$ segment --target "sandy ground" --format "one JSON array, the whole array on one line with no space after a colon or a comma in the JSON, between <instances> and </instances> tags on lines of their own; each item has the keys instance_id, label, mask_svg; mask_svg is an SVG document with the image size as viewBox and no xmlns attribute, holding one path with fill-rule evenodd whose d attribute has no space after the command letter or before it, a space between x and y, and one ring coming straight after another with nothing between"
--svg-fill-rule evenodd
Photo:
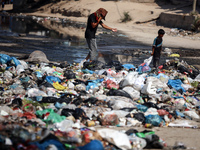
<instances>
[{"instance_id":1,"label":"sandy ground","mask_svg":"<svg viewBox=\"0 0 200 150\"><path fill-rule=\"evenodd\" d=\"M95 11L100 7L104 7L109 12L104 23L109 26L117 28L121 32L122 32L126 35L131 39L137 42L141 42L148 45L152 45L153 40L157 35L158 29L163 28L167 33L164 37L164 42L163 46L168 47L190 49L200 50L200 33L190 36L183 37L175 36L170 35L171 28L161 27L163 26L158 26L153 22L142 24L136 24L136 22L143 22L151 20L157 18L161 12L168 11L172 11L170 10L176 6L164 5L159 5L155 3L137 3L120 1L116 2L111 1L91 0L82 0L78 1L62 1L59 3L53 5L51 4L44 6L40 8L36 11L32 13L22 13L28 15L48 17L55 17L71 19L75 21L86 23L88 14ZM174 145L176 141L183 142L186 146L190 147L194 147L198 150L200 147L199 141L200 133L199 129L181 128L170 128L164 127L162 128L153 128L157 134L170 146ZM57 13L54 14L50 13L50 8L54 8L65 9L73 11L78 11L82 12L85 16L81 17L72 17L62 16L61 14ZM124 12L128 12L131 17L132 17L132 21L125 23L120 23L120 19L122 18ZM60 32L71 32L74 34L84 37L84 30L78 30L62 31ZM146 128L136 128L141 131ZM199 59L199 56L195 56L195 58ZM181 13L183 10L180 10ZM125 128L121 128L124 130Z\"/></svg>"},{"instance_id":2,"label":"sandy ground","mask_svg":"<svg viewBox=\"0 0 200 150\"><path fill-rule=\"evenodd\" d=\"M87 22L87 17L91 13L95 11L100 7L103 7L108 10L108 14L106 17L106 21L103 22L110 27L114 27L123 32L127 35L132 39L136 40L136 41L151 45L153 40L157 35L157 31L161 28L165 29L166 33L167 33L164 37L164 41L163 46L168 47L187 48L196 49L200 49L200 33L195 35L191 37L175 37L168 34L171 30L171 28L167 28L162 26L158 26L153 22L148 23L144 24L136 24L136 22L143 22L158 18L161 12L170 12L174 13L174 9L175 11L180 13L184 12L184 8L179 9L175 9L176 6L172 5L161 4L151 3L136 3L125 1L121 1L115 2L111 1L91 0L83 0L79 1L72 1L68 2L64 1L53 5L44 6L37 11L33 13L26 15L47 16L51 16L56 17L67 18L76 21ZM86 17L69 17L63 16L58 13L52 14L50 12L50 8L58 9L62 10L64 9L72 11L80 12ZM124 12L128 12L132 19L132 21L125 23L121 23L121 19L124 15ZM195 37L199 37L199 39L192 39Z\"/></svg>"}]
</instances>

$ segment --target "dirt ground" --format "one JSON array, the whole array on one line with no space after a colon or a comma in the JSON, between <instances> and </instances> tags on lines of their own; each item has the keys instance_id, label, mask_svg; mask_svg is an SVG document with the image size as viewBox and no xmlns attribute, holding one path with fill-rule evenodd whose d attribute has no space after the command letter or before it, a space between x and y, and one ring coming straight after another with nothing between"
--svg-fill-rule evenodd
<instances>
[{"instance_id":1,"label":"dirt ground","mask_svg":"<svg viewBox=\"0 0 200 150\"><path fill-rule=\"evenodd\" d=\"M155 134L159 136L162 140L166 142L167 146L165 149L168 150L173 150L173 146L177 145L175 144L178 143L182 143L188 150L192 150L196 149L196 150L200 149L199 142L199 138L198 138L200 135L200 129L185 128L169 127L155 127L151 129L140 127L132 127L131 129L135 129L139 131L150 130L155 132ZM126 130L130 129L130 128L119 127L115 127L114 129L123 131ZM180 150L182 150L181 148Z\"/></svg>"},{"instance_id":2,"label":"dirt ground","mask_svg":"<svg viewBox=\"0 0 200 150\"><path fill-rule=\"evenodd\" d=\"M189 64L199 66L200 64L200 33L196 33L192 35L182 36L175 35L175 36L171 34L171 28L161 26L157 26L154 21L142 24L136 24L136 22L144 22L158 17L160 13L165 11L169 11L175 6L160 5L153 3L149 4L143 3L135 3L119 1L117 2L109 1L93 0L83 0L79 1L61 1L60 3L52 5L44 6L40 8L36 11L31 13L23 13L23 15L27 15L38 16L46 17L65 18L84 23L86 23L88 13L96 11L99 7L103 7L109 11L108 15L106 17L106 21L104 21L105 24L112 27L116 27L120 33L128 37L122 39L118 38L114 43L108 43L111 45L118 42L129 44L134 43L132 44L141 43L148 46L150 51L153 40L157 35L157 31L161 28L165 29L166 33L164 37L164 42L163 46L167 48L172 48L175 52L180 53L181 57L186 59L189 63ZM176 141L184 143L189 149L196 148L196 150L200 149L199 139L200 135L200 129L182 128L160 127L162 128L153 128L156 134L160 136L169 146L173 146ZM26 47L26 43L23 43L23 39L26 37L18 37L13 39L9 38L12 42L8 44L4 45L3 43L0 43L0 51L4 53L11 54L15 54L11 51L17 46ZM80 10L81 12L85 13L85 16L78 17L68 16L64 16L58 13L52 14L50 8L54 8L64 9L70 9L72 12ZM84 29L78 29L66 30L63 28L55 28L55 29L61 32L67 32L72 35L76 35L80 37L84 37ZM125 11L128 11L131 16L132 16L133 20L127 23L120 23L120 19ZM45 27L49 26L48 22L44 23ZM146 128L135 128L141 131ZM101 34L103 30L99 30L97 34ZM6 37L1 36L0 39L4 38L6 41ZM126 130L126 128L116 128L119 129ZM21 55L20 53L15 55ZM182 12L184 10L179 10Z\"/></svg>"}]
</instances>

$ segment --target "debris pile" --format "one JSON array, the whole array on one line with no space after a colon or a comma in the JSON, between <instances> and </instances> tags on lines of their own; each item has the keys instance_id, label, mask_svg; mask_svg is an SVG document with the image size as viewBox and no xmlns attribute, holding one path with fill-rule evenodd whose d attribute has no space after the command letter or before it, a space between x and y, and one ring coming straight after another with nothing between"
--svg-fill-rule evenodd
<instances>
[{"instance_id":1,"label":"debris pile","mask_svg":"<svg viewBox=\"0 0 200 150\"><path fill-rule=\"evenodd\" d=\"M106 64L98 61L88 62L84 62L83 67L78 64L56 63L50 63L45 57L45 62L36 57L37 61L24 61L4 54L0 54L0 91L1 97L0 104L0 133L1 149L35 149L71 149L90 150L95 149L99 150L108 149L129 149L158 148L166 147L166 142L161 139L151 128L156 127L178 127L199 128L194 122L199 120L200 104L199 100L200 98L199 86L200 79L199 70L190 65L177 59L168 61L157 68L150 68L151 58L147 59L136 68L133 64L122 64L117 61L111 61ZM115 130L107 127L130 127L125 131ZM140 126L149 130L139 131L133 129Z\"/></svg>"}]
</instances>

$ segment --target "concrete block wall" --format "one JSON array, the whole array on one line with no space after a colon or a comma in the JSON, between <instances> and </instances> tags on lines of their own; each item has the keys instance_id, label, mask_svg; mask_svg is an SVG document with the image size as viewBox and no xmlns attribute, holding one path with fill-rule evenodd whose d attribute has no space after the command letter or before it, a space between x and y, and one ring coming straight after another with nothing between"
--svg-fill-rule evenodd
<instances>
[{"instance_id":1,"label":"concrete block wall","mask_svg":"<svg viewBox=\"0 0 200 150\"><path fill-rule=\"evenodd\" d=\"M176 14L167 13L165 12L166 13L161 13L160 16L159 20L156 22L160 25L162 25L168 27L175 28L179 28L189 30L191 29L191 23L192 25L195 19L195 17L193 16L188 15Z\"/></svg>"}]
</instances>

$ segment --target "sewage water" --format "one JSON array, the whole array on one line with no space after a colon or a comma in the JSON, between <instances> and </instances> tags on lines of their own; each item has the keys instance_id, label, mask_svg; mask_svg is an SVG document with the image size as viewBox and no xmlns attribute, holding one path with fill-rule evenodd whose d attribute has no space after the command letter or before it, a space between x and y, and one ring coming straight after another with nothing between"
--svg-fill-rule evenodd
<instances>
[{"instance_id":1,"label":"sewage water","mask_svg":"<svg viewBox=\"0 0 200 150\"><path fill-rule=\"evenodd\" d=\"M63 29L71 30L72 28L77 29L84 29L85 25L81 23L73 22L69 20L47 20L50 22L47 26L43 25L42 21L46 19L42 18L22 16L8 16L0 15L0 42L4 43L0 50L3 50L8 52L24 54L29 54L36 50L43 51L47 56L50 61L57 61L59 62L66 61L70 63L79 62L87 56L88 52L88 48L85 41L84 36L81 39L80 36L72 35L65 32L58 32ZM115 35L108 34L102 28L97 30L102 30L101 34L97 35L97 43L99 52L99 56L98 60L105 62L112 60L117 60L122 63L126 63L141 64L145 58L150 57L149 50L150 47L138 44L134 45L126 36L120 33L116 33ZM58 30L55 29L55 26L60 29ZM121 43L117 42L122 41ZM115 39L119 39L118 41ZM7 46L12 45L14 46Z\"/></svg>"}]
</instances>

